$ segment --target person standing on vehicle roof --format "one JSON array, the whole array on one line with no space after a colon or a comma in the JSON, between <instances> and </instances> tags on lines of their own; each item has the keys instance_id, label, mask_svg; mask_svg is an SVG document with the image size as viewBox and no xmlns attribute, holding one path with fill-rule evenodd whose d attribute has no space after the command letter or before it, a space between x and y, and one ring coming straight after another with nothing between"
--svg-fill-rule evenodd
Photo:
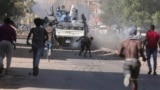
<instances>
[{"instance_id":1,"label":"person standing on vehicle roof","mask_svg":"<svg viewBox=\"0 0 160 90\"><path fill-rule=\"evenodd\" d=\"M89 32L87 23L86 18L84 14L81 14L82 21L85 32L85 34L86 36L88 32Z\"/></svg>"}]
</instances>

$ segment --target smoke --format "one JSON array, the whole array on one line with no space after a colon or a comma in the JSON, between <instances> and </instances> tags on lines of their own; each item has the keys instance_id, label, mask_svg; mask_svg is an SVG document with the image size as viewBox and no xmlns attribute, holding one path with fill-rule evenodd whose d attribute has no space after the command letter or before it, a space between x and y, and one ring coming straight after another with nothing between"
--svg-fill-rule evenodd
<instances>
[{"instance_id":1,"label":"smoke","mask_svg":"<svg viewBox=\"0 0 160 90\"><path fill-rule=\"evenodd\" d=\"M45 0L34 0L36 4L32 7L32 10L38 17L43 18L49 14L51 13L50 9L52 5L52 3L50 3Z\"/></svg>"},{"instance_id":2,"label":"smoke","mask_svg":"<svg viewBox=\"0 0 160 90\"><path fill-rule=\"evenodd\" d=\"M95 30L91 29L89 32L89 36L92 36L94 38L93 42L93 46L97 48L107 48L114 49L114 50L119 48L121 42L127 38L128 37L127 28L124 28L116 29L115 26L114 26L107 30L106 28L107 33L99 33L103 30L99 29L93 29ZM33 12L39 16L41 18L43 18L50 13L50 9L52 5L53 4L46 1L48 0L33 0L37 3L32 7ZM88 8L84 7L84 4L83 7L80 7L79 5L79 10L80 14L83 13L84 13L88 21L89 19L90 13ZM79 47L80 43L79 42L75 42L75 41L77 38L73 41L74 43L72 45L73 48ZM54 9L58 6L60 1L58 2L56 2L55 6L54 4Z\"/></svg>"},{"instance_id":3,"label":"smoke","mask_svg":"<svg viewBox=\"0 0 160 90\"><path fill-rule=\"evenodd\" d=\"M79 17L81 17L81 14L84 14L87 20L91 19L90 18L90 11L87 5L83 4L80 4L75 6L78 8Z\"/></svg>"},{"instance_id":4,"label":"smoke","mask_svg":"<svg viewBox=\"0 0 160 90\"><path fill-rule=\"evenodd\" d=\"M35 14L39 17L41 17L41 18L46 16L46 15L45 11L41 8L39 4L37 4L33 6L32 9Z\"/></svg>"},{"instance_id":5,"label":"smoke","mask_svg":"<svg viewBox=\"0 0 160 90\"><path fill-rule=\"evenodd\" d=\"M129 29L125 28L121 29L116 29L112 27L113 28L108 29L108 30L106 29L107 32L106 33L103 31L101 31L101 29L90 30L89 36L93 36L94 37L93 44L96 48L100 49L101 48L107 48L111 49L116 50L118 49L122 41L128 38L128 32L127 30Z\"/></svg>"},{"instance_id":6,"label":"smoke","mask_svg":"<svg viewBox=\"0 0 160 90\"><path fill-rule=\"evenodd\" d=\"M114 28L116 27L111 27L109 30L105 29L106 30L96 29L91 29L88 34L88 37L92 36L93 38L92 45L92 49L97 49L108 48L113 50L117 50L122 42L123 41L129 37L128 29L130 29L126 27L122 29L123 28L119 29ZM73 42L71 47L74 48L80 47L80 42L76 42L76 40L79 38L74 38Z\"/></svg>"}]
</instances>

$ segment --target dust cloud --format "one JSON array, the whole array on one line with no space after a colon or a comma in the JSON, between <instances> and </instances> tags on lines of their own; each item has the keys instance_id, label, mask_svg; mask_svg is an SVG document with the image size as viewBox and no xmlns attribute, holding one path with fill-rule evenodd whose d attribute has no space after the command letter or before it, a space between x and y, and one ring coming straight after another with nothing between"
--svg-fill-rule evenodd
<instances>
[{"instance_id":1,"label":"dust cloud","mask_svg":"<svg viewBox=\"0 0 160 90\"><path fill-rule=\"evenodd\" d=\"M34 6L33 4L32 10L38 17L43 18L49 14L51 14L51 12L50 8L52 7L52 3L48 2L45 0L33 0L36 2Z\"/></svg>"},{"instance_id":2,"label":"dust cloud","mask_svg":"<svg viewBox=\"0 0 160 90\"><path fill-rule=\"evenodd\" d=\"M122 29L120 30L116 30L112 28L111 28L105 33L104 33L99 29L94 30L90 30L89 35L89 36L93 36L94 38L93 43L94 47L99 48L97 49L103 48L107 48L111 49L116 50L118 49L122 41L128 38L128 33L127 28ZM100 33L101 32L103 33Z\"/></svg>"}]
</instances>

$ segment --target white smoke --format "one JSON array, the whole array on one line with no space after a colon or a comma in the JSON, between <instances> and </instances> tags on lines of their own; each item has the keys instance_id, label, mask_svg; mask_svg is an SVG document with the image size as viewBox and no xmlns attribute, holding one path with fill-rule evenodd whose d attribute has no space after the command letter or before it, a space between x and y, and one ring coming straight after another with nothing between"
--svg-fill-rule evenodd
<instances>
[{"instance_id":1,"label":"white smoke","mask_svg":"<svg viewBox=\"0 0 160 90\"><path fill-rule=\"evenodd\" d=\"M50 9L52 5L52 3L50 3L46 0L34 0L36 3L32 8L33 11L38 17L43 18L49 14L51 13Z\"/></svg>"},{"instance_id":2,"label":"white smoke","mask_svg":"<svg viewBox=\"0 0 160 90\"><path fill-rule=\"evenodd\" d=\"M93 36L94 40L93 41L94 45L98 48L107 48L111 49L116 50L118 49L122 41L128 38L128 33L127 28L119 29L121 30L116 30L112 28L111 28L106 32L108 33L98 33L102 31L99 29L94 30L90 30L90 36Z\"/></svg>"}]
</instances>

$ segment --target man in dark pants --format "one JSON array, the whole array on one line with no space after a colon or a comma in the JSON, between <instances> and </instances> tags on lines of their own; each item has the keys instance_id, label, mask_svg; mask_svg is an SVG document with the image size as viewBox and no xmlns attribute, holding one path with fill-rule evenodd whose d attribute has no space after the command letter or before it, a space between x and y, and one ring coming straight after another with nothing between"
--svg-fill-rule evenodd
<instances>
[{"instance_id":1,"label":"man in dark pants","mask_svg":"<svg viewBox=\"0 0 160 90\"><path fill-rule=\"evenodd\" d=\"M147 60L149 70L148 73L150 75L152 71L152 67L150 62L151 56L152 54L153 56L153 63L154 65L153 70L154 70L153 74L156 75L157 75L156 71L157 67L157 53L158 43L160 48L160 41L159 43L160 35L156 32L155 31L155 27L156 26L152 25L151 24L150 29L146 34L146 37L144 42L144 46L146 46L146 50Z\"/></svg>"},{"instance_id":2,"label":"man in dark pants","mask_svg":"<svg viewBox=\"0 0 160 90\"><path fill-rule=\"evenodd\" d=\"M144 55L141 41L139 40L140 39L135 37L135 36L137 32L136 28L131 28L129 31L130 36L129 39L126 40L122 42L121 46L118 52L117 53L118 56L123 57L125 58L124 67L123 66L124 72L124 84L126 87L129 86L129 85L131 81L131 87L132 89L130 90L137 90L138 88L137 79L139 75L140 69L141 64L140 66L139 56L139 52L142 57L144 62L145 60L146 62L146 59Z\"/></svg>"},{"instance_id":3,"label":"man in dark pants","mask_svg":"<svg viewBox=\"0 0 160 90\"><path fill-rule=\"evenodd\" d=\"M43 52L44 46L44 44L48 38L48 35L45 29L41 27L42 23L42 19L38 18L36 18L35 17L34 22L36 26L37 27L31 28L31 29L28 35L26 43L28 44L26 45L30 45L29 41L31 36L32 35L33 35L32 38L32 44L33 58L33 75L36 76L38 75L39 71L39 64L41 56Z\"/></svg>"},{"instance_id":4,"label":"man in dark pants","mask_svg":"<svg viewBox=\"0 0 160 90\"><path fill-rule=\"evenodd\" d=\"M83 37L81 37L77 40L76 41L77 43L80 39L81 41L81 49L79 53L79 56L81 56L81 54L85 49L84 57L86 57L86 54L88 50L89 52L90 57L92 57L91 52L91 48L90 50L92 39L93 41L93 37L81 36Z\"/></svg>"}]
</instances>

